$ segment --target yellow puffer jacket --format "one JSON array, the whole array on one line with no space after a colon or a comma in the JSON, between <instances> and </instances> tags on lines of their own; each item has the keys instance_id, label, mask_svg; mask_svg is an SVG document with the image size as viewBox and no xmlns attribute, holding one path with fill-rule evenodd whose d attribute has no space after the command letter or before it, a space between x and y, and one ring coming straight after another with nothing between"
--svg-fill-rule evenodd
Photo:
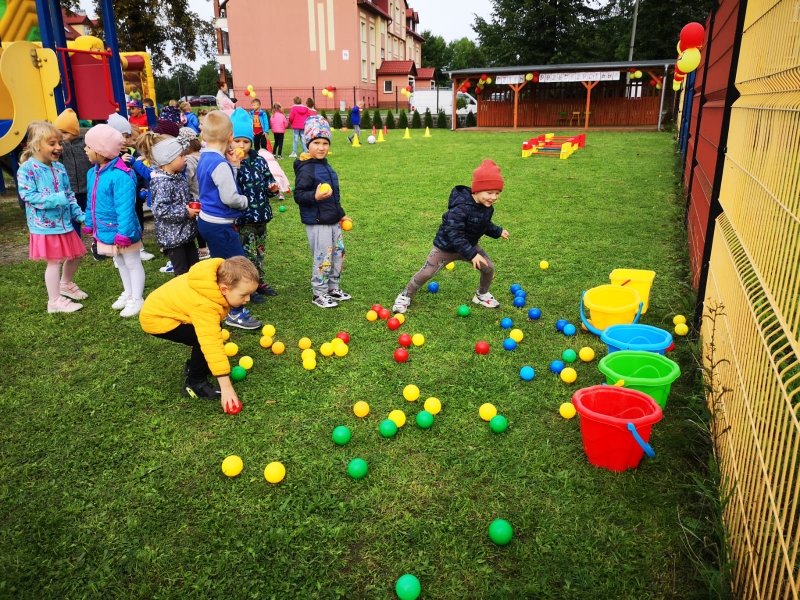
<instances>
[{"instance_id":1,"label":"yellow puffer jacket","mask_svg":"<svg viewBox=\"0 0 800 600\"><path fill-rule=\"evenodd\" d=\"M144 331L151 334L161 334L172 330L181 324L190 324L194 325L202 351L213 375L218 377L230 374L230 366L228 358L225 353L220 323L231 309L221 293L217 283L217 271L224 259L207 259L192 266L188 273L177 277L152 292L146 299L140 313L140 322Z\"/></svg>"}]
</instances>

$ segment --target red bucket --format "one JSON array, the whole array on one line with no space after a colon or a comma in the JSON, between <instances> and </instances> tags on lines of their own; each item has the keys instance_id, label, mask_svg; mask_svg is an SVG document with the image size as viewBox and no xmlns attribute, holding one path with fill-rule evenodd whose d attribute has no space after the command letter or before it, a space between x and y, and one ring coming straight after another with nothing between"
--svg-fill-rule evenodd
<instances>
[{"instance_id":1,"label":"red bucket","mask_svg":"<svg viewBox=\"0 0 800 600\"><path fill-rule=\"evenodd\" d=\"M662 411L658 404L648 395L635 390L614 386L598 385L576 391L571 400L581 417L580 424L586 456L591 464L618 472L637 467L646 451L651 458L656 456L648 442L653 424L662 419Z\"/></svg>"}]
</instances>

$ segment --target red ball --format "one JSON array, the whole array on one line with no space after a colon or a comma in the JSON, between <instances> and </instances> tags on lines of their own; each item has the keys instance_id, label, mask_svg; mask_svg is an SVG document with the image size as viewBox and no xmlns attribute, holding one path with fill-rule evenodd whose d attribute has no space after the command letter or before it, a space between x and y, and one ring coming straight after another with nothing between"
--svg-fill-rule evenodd
<instances>
[{"instance_id":1,"label":"red ball","mask_svg":"<svg viewBox=\"0 0 800 600\"><path fill-rule=\"evenodd\" d=\"M226 407L226 412L232 415L238 414L241 410L242 409L242 405L241 401L237 400L232 403L234 405Z\"/></svg>"},{"instance_id":2,"label":"red ball","mask_svg":"<svg viewBox=\"0 0 800 600\"><path fill-rule=\"evenodd\" d=\"M387 325L388 329L393 331L399 328L401 324L399 320L393 317L387 320Z\"/></svg>"},{"instance_id":3,"label":"red ball","mask_svg":"<svg viewBox=\"0 0 800 600\"><path fill-rule=\"evenodd\" d=\"M343 340L345 344L349 344L350 338L349 334L347 332L341 331L335 337Z\"/></svg>"},{"instance_id":4,"label":"red ball","mask_svg":"<svg viewBox=\"0 0 800 600\"><path fill-rule=\"evenodd\" d=\"M384 320L388 319L391 315L391 313L388 309L382 308L378 311L378 314L379 318Z\"/></svg>"},{"instance_id":5,"label":"red ball","mask_svg":"<svg viewBox=\"0 0 800 600\"><path fill-rule=\"evenodd\" d=\"M376 311L374 312L379 313L383 309L382 305L378 304L376 304L371 307L371 310Z\"/></svg>"},{"instance_id":6,"label":"red ball","mask_svg":"<svg viewBox=\"0 0 800 600\"><path fill-rule=\"evenodd\" d=\"M397 362L402 363L406 362L409 356L408 351L403 348L397 348L394 353L394 358Z\"/></svg>"},{"instance_id":7,"label":"red ball","mask_svg":"<svg viewBox=\"0 0 800 600\"><path fill-rule=\"evenodd\" d=\"M697 48L703 44L705 33L704 27L700 23L692 22L684 26L680 34L680 41L681 49L684 50L691 48Z\"/></svg>"},{"instance_id":8,"label":"red ball","mask_svg":"<svg viewBox=\"0 0 800 600\"><path fill-rule=\"evenodd\" d=\"M673 340L670 345L666 350L666 352L672 352L675 348L675 344Z\"/></svg>"},{"instance_id":9,"label":"red ball","mask_svg":"<svg viewBox=\"0 0 800 600\"><path fill-rule=\"evenodd\" d=\"M400 335L398 339L398 343L402 346L406 347L410 347L412 344L412 336L409 334L405 334L405 333Z\"/></svg>"},{"instance_id":10,"label":"red ball","mask_svg":"<svg viewBox=\"0 0 800 600\"><path fill-rule=\"evenodd\" d=\"M482 340L477 343L475 347L475 351L479 354L484 355L488 354L490 347L487 342Z\"/></svg>"}]
</instances>

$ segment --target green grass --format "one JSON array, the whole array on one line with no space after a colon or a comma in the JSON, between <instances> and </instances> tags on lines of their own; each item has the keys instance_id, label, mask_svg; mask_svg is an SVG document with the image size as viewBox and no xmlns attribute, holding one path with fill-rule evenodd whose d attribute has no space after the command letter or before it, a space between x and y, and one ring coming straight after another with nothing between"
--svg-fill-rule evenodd
<instances>
[{"instance_id":1,"label":"green grass","mask_svg":"<svg viewBox=\"0 0 800 600\"><path fill-rule=\"evenodd\" d=\"M421 578L424 598L495 599L548 598L701 598L707 595L686 553L678 518L698 518L691 475L703 468L694 455L706 452L688 421L696 388L690 349L682 339L674 355L684 370L650 439L659 457L621 475L587 464L577 418L566 422L557 411L578 387L603 382L595 363L577 365L578 383L568 387L547 369L566 347L592 346L601 358L606 346L584 331L571 340L555 332L554 322L562 316L577 324L580 291L606 282L614 267L652 268L658 272L644 322L667 328L688 303L687 266L673 143L667 134L589 132L587 147L566 161L518 156L525 135L434 131L432 140L392 133L387 144L350 149L342 132L335 132L331 164L339 173L344 207L356 226L346 236L347 253L342 285L355 299L327 312L310 305L308 246L294 201L270 223L268 281L280 294L252 312L275 326L288 351L277 357L259 347L259 334L234 331L231 338L256 362L247 379L236 385L245 408L237 417L223 415L218 405L179 396L186 348L143 334L137 320L123 320L109 307L122 288L111 263L85 260L75 279L90 295L81 313L48 316L40 262L0 267L2 318L0 461L0 596L26 598L392 598L395 580L407 571ZM399 332L363 318L372 303L388 305L426 258L453 185L470 183L472 170L487 156L500 163L507 186L496 206L495 222L510 230L509 241L485 239L484 246L498 267L493 292L504 304L496 312L475 307L467 319L456 316L456 307L471 300L478 277L465 262L437 275L439 294L419 291ZM342 329L351 333L350 353L344 358L321 358L313 373L302 369L297 339L310 336L316 349ZM392 361L398 333L424 333L427 340L404 365ZM528 305L542 308L543 319L532 323L510 305L509 286L516 281L528 291ZM477 415L479 405L492 401L511 424L506 433L495 436ZM440 397L444 407L431 430L418 429L412 419L428 396ZM517 352L504 352L498 320L510 315L526 335ZM410 421L393 440L380 438L377 425L394 408L405 409ZM516 533L510 545L498 548L488 540L487 527L495 517L510 520ZM219 465L229 453L241 456L246 467L237 479L224 478ZM283 461L288 475L279 486L266 483L262 474L266 463ZM345 465L353 456L367 459L371 472L361 481L348 478ZM167 280L156 260L146 263L148 292ZM334 447L330 432L341 423L353 430L348 446ZM421 387L420 402L405 402L401 389L411 382ZM368 400L373 412L361 421L350 408L358 400ZM489 356L476 356L472 347L481 338L493 345ZM522 382L517 371L527 363L537 370L533 382ZM549 271L537 268L541 258L550 261ZM281 163L293 180L291 160Z\"/></svg>"},{"instance_id":2,"label":"green grass","mask_svg":"<svg viewBox=\"0 0 800 600\"><path fill-rule=\"evenodd\" d=\"M0 246L26 243L29 238L26 222L25 211L21 210L16 198L15 190L11 189L6 196L4 196L0 202L0 222L3 226L0 230Z\"/></svg>"}]
</instances>

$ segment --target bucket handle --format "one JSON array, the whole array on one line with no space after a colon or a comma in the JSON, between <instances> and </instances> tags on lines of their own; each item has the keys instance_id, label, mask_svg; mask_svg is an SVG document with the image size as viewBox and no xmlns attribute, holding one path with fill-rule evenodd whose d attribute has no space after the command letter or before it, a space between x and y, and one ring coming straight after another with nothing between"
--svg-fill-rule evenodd
<instances>
[{"instance_id":1,"label":"bucket handle","mask_svg":"<svg viewBox=\"0 0 800 600\"><path fill-rule=\"evenodd\" d=\"M603 332L595 327L586 319L584 309L584 298L587 291L583 291L581 296L580 309L580 315L583 325L592 333L598 336L601 336Z\"/></svg>"},{"instance_id":2,"label":"bucket handle","mask_svg":"<svg viewBox=\"0 0 800 600\"><path fill-rule=\"evenodd\" d=\"M647 456L652 459L656 458L656 453L650 445L644 441L638 433L634 424L629 422L627 424L627 428L630 432L634 438L637 443L641 446Z\"/></svg>"},{"instance_id":3,"label":"bucket handle","mask_svg":"<svg viewBox=\"0 0 800 600\"><path fill-rule=\"evenodd\" d=\"M633 325L637 323L641 315L643 308L643 302L641 302L640 301L638 310L636 315L633 321Z\"/></svg>"}]
</instances>

